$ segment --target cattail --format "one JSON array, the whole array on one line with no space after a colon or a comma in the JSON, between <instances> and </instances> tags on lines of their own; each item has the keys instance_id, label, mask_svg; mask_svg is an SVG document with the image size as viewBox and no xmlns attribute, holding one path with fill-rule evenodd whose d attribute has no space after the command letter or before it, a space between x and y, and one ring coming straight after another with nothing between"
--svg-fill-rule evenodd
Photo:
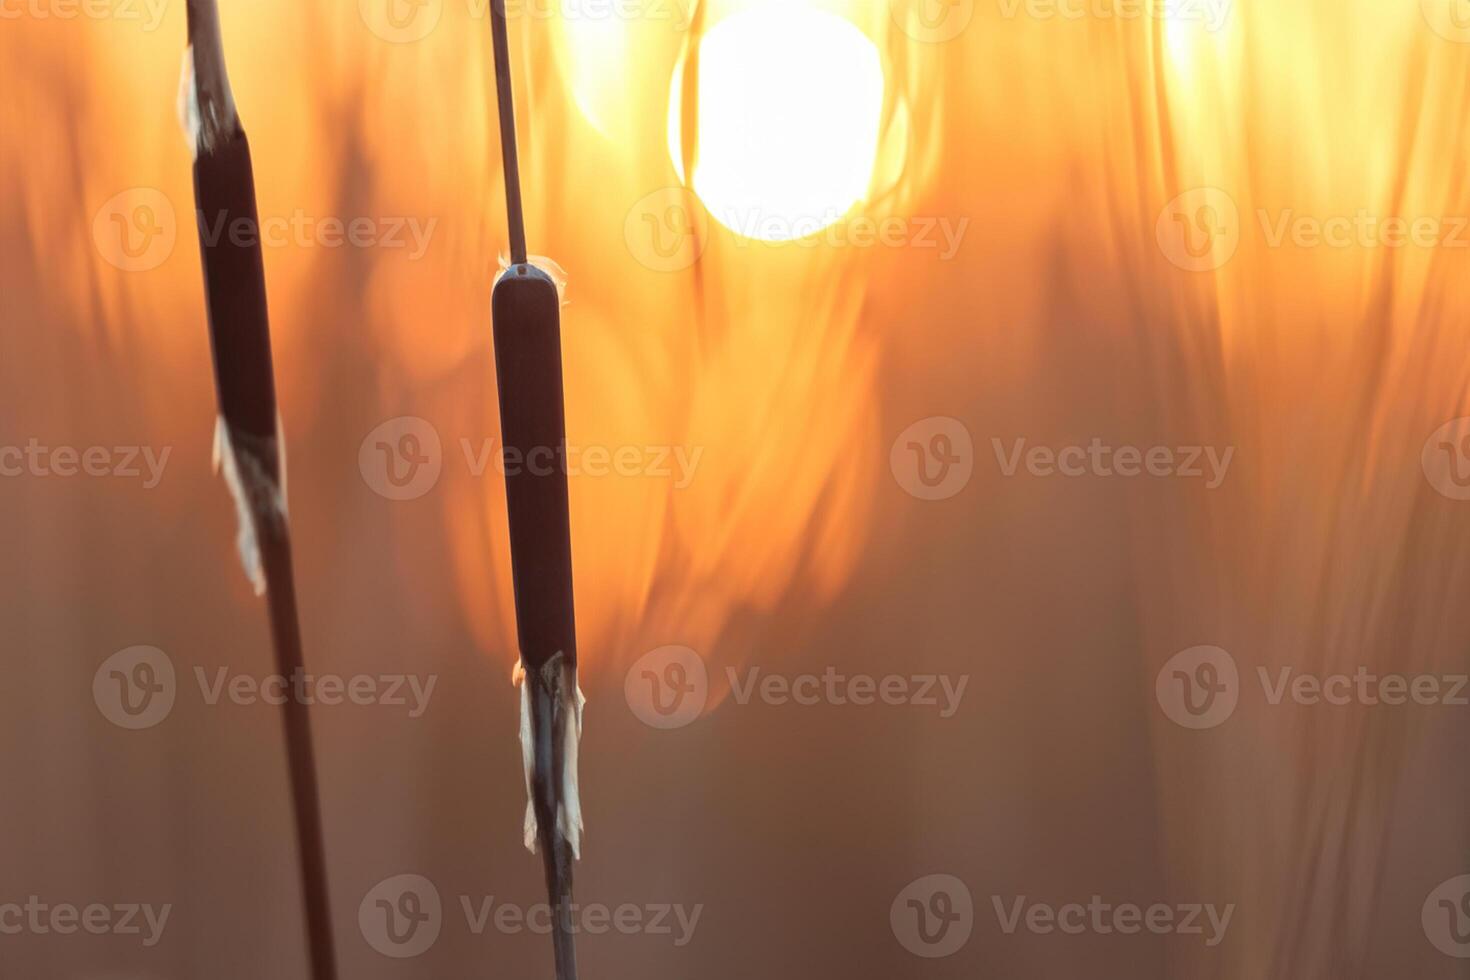
<instances>
[{"instance_id":1,"label":"cattail","mask_svg":"<svg viewBox=\"0 0 1470 980\"><path fill-rule=\"evenodd\" d=\"M577 784L577 755L581 729L582 696L578 690L560 327L560 298L554 278L528 261L522 209L504 0L492 0L492 27L512 262L494 285L492 315L502 434L505 452L537 465L506 467L507 502L522 686L521 737L528 795L525 836L527 846L542 853L552 916L557 980L574 980L577 976L572 923L572 861L580 855L581 816Z\"/></svg>"},{"instance_id":2,"label":"cattail","mask_svg":"<svg viewBox=\"0 0 1470 980\"><path fill-rule=\"evenodd\" d=\"M259 223L250 148L236 112L225 67L216 0L188 0L188 42L180 93L181 116L194 153L194 182L197 213L222 227L247 227L257 234L208 238L201 220L201 253L219 414L215 434L215 458L230 487L239 513L239 555L257 593L266 595L278 673L290 679L304 672L286 504L284 452L276 400ZM315 762L307 707L300 699L287 698L283 715L313 979L335 980L336 973Z\"/></svg>"}]
</instances>

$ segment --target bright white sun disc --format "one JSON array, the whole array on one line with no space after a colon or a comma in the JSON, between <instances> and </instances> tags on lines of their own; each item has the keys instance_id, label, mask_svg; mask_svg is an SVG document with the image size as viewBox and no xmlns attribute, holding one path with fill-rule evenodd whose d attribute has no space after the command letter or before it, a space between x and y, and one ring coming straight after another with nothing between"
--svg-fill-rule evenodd
<instances>
[{"instance_id":1,"label":"bright white sun disc","mask_svg":"<svg viewBox=\"0 0 1470 980\"><path fill-rule=\"evenodd\" d=\"M868 195L878 149L885 79L878 49L856 25L834 14L801 5L768 4L729 16L712 27L701 43L699 54L698 133L692 188L714 218L735 233L764 241L785 241L807 237L838 221ZM680 95L683 70L676 72L671 93L670 150L682 180Z\"/></svg>"}]
</instances>

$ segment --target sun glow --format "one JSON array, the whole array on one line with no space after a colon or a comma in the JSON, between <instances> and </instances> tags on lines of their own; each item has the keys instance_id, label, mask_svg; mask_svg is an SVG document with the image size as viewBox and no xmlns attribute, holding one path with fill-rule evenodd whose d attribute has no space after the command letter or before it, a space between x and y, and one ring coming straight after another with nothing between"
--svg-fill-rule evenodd
<instances>
[{"instance_id":1,"label":"sun glow","mask_svg":"<svg viewBox=\"0 0 1470 980\"><path fill-rule=\"evenodd\" d=\"M851 22L828 12L802 6L769 4L732 14L711 28L697 51L698 130L692 186L716 220L738 234L768 242L804 238L835 223L868 195L878 149L885 83L881 59L874 43ZM688 60L676 70L671 88L669 135L671 156L684 179L681 97Z\"/></svg>"}]
</instances>

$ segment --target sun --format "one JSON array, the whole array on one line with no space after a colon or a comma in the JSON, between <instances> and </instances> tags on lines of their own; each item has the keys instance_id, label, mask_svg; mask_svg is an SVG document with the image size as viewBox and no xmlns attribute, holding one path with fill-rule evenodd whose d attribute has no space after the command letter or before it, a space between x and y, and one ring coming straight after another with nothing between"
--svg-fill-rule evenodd
<instances>
[{"instance_id":1,"label":"sun","mask_svg":"<svg viewBox=\"0 0 1470 980\"><path fill-rule=\"evenodd\" d=\"M727 17L710 28L699 49L698 130L692 188L715 219L735 233L760 241L786 241L807 237L839 221L868 195L878 149L885 82L880 52L866 34L840 16L802 5L768 3ZM672 79L669 124L670 152L681 180L685 178L682 158L681 103L683 64Z\"/></svg>"}]
</instances>

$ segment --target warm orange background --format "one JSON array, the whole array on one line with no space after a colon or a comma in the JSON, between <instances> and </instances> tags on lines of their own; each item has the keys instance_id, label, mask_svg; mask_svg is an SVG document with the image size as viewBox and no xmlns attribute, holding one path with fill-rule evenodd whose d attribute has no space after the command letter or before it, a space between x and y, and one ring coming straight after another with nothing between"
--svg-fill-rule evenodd
<instances>
[{"instance_id":1,"label":"warm orange background","mask_svg":"<svg viewBox=\"0 0 1470 980\"><path fill-rule=\"evenodd\" d=\"M1154 703L1154 675L1174 653L1200 643L1228 648L1243 669L1464 671L1470 506L1437 494L1419 465L1426 438L1466 410L1466 250L1270 245L1259 214L1464 216L1470 49L1433 1L1238 0L1218 33L1147 18L1010 16L1011 3L962 3L971 23L943 44L912 39L880 1L823 4L849 17L879 46L887 78L883 139L867 214L971 221L953 261L921 248L759 247L711 227L700 262L672 274L648 268L624 233L637 202L678 180L667 149L668 78L698 29L635 20L590 43L557 19L515 25L531 245L569 272L564 328L571 439L586 445L680 445L705 453L688 489L649 479L576 480L573 517L586 695L584 902L705 904L696 940L680 950L653 936L583 938L585 977L1432 978L1464 975L1423 937L1423 896L1466 866L1466 709L1267 708L1257 696L1216 732L1177 729ZM25 17L0 21L0 444L171 446L167 478L153 491L124 480L0 479L0 631L10 668L0 689L0 900L174 902L167 939L152 951L120 939L0 936L0 974L21 977L305 977L278 720L271 708L206 708L193 696L155 730L123 733L100 717L89 696L93 670L116 649L154 644L181 668L269 670L264 617L234 559L234 507L209 465L214 411L186 147L174 114L185 5L173 0L159 24ZM502 488L466 472L458 443L497 435L487 301L505 236L485 20L454 0L422 41L394 45L373 34L354 0L222 2L226 50L265 213L438 219L423 260L369 249L266 249L307 660L322 672L437 674L434 706L418 721L381 708L322 711L315 717L344 977L546 976L550 946L541 936L471 936L454 924L421 960L388 961L360 942L357 902L379 879L412 870L459 894L539 902L540 865L518 846L522 808ZM953 720L906 708L716 706L680 732L652 732L626 710L624 672L642 653L673 642L696 648L715 669L971 674L965 707ZM1134 901L1238 903L1228 940L1214 951L1182 939L1000 935L990 894L1086 901L1094 892ZM1228 481L1213 493L1190 481L1002 478L990 440L1060 446L1099 437L1117 444L1237 446ZM912 879L939 871L963 877L977 897L977 937L947 961L913 959L889 934L888 903ZM888 467L897 434L931 415L960 418L975 438L975 479L953 500L923 503L903 491ZM372 492L357 465L361 440L385 419L426 418L444 439L445 475L427 497L394 503ZM93 218L116 193L152 187L177 209L177 247L156 269L124 273L100 256ZM1220 269L1189 273L1159 244L1170 201L1201 186L1221 189L1239 210L1239 246ZM742 2L706 7L705 27Z\"/></svg>"}]
</instances>

